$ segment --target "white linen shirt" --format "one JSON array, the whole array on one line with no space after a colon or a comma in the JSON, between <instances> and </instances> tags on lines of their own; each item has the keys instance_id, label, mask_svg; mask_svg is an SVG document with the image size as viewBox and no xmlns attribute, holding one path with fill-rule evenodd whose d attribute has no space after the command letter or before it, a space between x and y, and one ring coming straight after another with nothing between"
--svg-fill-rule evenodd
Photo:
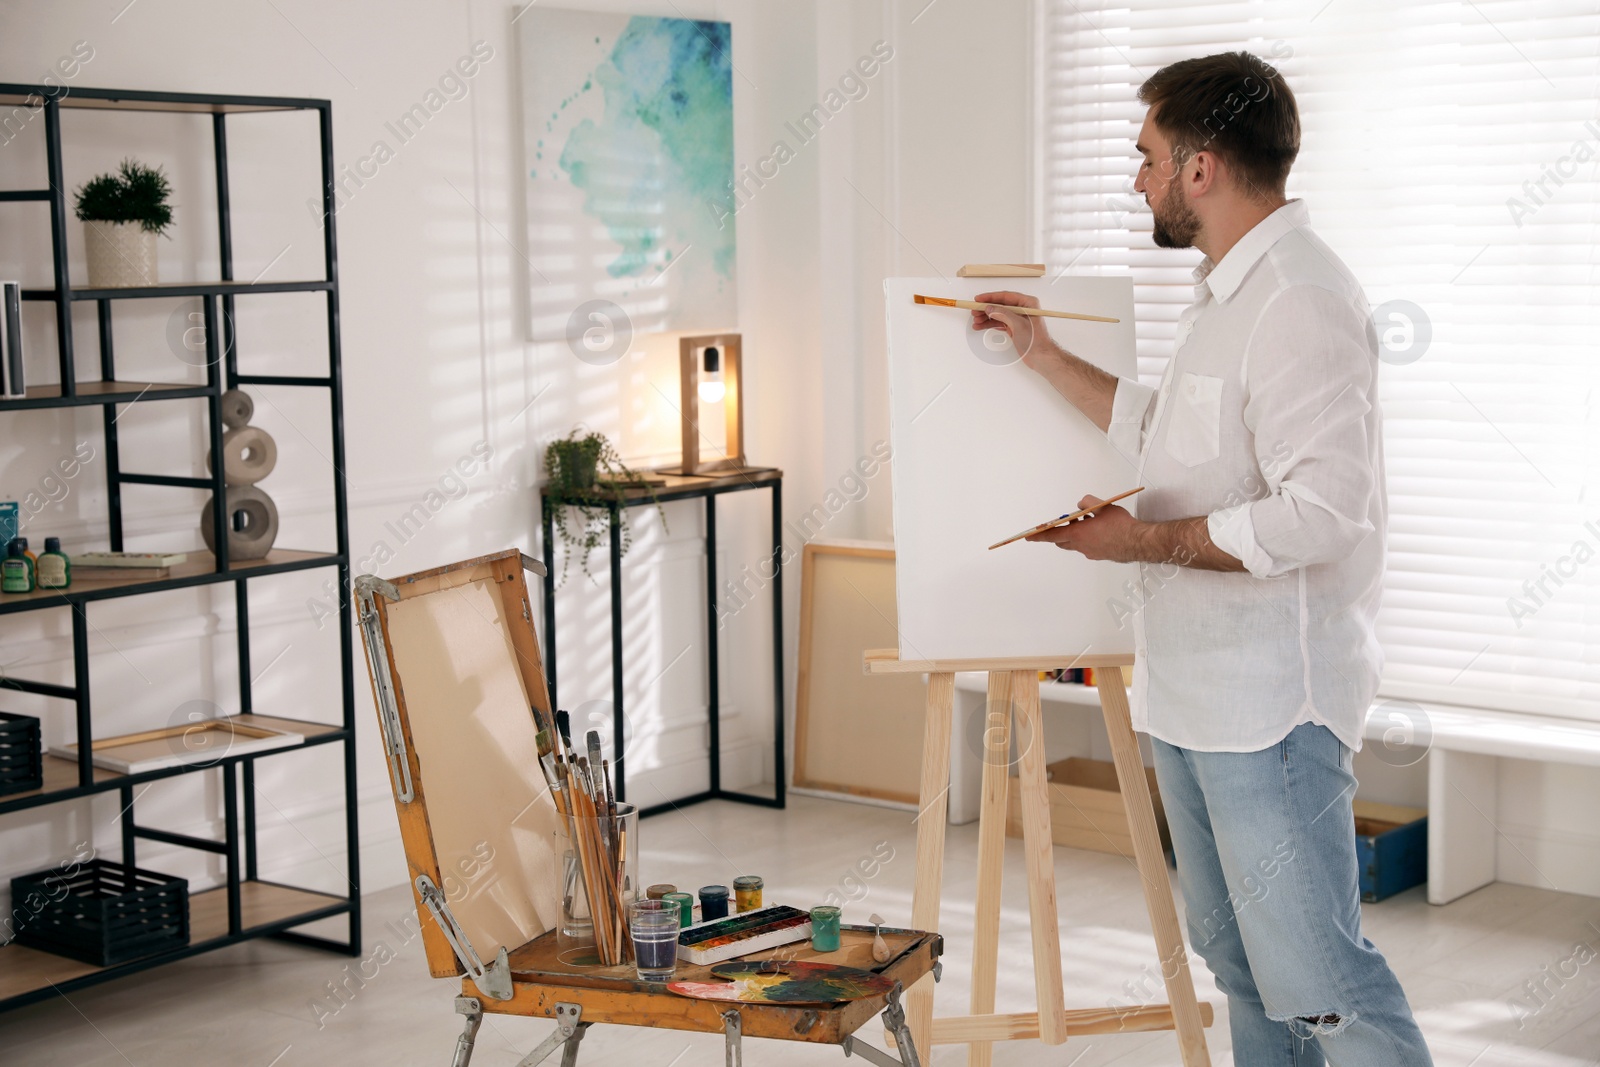
<instances>
[{"instance_id":1,"label":"white linen shirt","mask_svg":"<svg viewBox=\"0 0 1600 1067\"><path fill-rule=\"evenodd\" d=\"M1307 208L1293 199L1251 229L1215 265L1206 257L1195 271L1195 299L1178 321L1175 352L1157 389L1119 378L1107 438L1140 470L1137 515L1151 523L1206 515L1212 543L1241 560L1248 572L1217 572L1165 564L1140 563L1139 576L1109 608L1133 629L1136 660L1131 704L1134 727L1179 747L1205 751L1257 751L1278 743L1300 722L1320 722L1352 749L1360 749L1362 729L1383 662L1374 629L1385 559L1386 503L1377 390L1377 338L1363 290L1346 266L1310 229Z\"/></svg>"}]
</instances>

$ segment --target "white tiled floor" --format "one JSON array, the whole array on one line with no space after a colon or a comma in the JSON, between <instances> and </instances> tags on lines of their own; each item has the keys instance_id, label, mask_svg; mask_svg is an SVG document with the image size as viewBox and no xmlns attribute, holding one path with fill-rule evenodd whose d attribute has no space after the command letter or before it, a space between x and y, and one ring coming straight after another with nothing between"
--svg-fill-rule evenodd
<instances>
[{"instance_id":1,"label":"white tiled floor","mask_svg":"<svg viewBox=\"0 0 1600 1067\"><path fill-rule=\"evenodd\" d=\"M312 1002L356 960L273 942L252 942L0 1015L0 1062L10 1067L69 1064L91 1067L206 1064L287 1067L315 1064L448 1065L459 1029L450 981L429 979L419 943L397 924L410 913L409 893L399 887L369 895L365 911L368 980L338 1013L320 1020ZM1428 906L1420 888L1365 909L1368 936L1386 953L1402 978L1440 1067L1567 1067L1600 1063L1600 900L1496 884L1443 908ZM895 924L909 924L914 832L910 813L796 796L785 813L718 802L647 820L642 829L645 880L697 885L748 871L765 875L768 900L809 906L832 888L847 896L846 920L862 921L875 910ZM1135 872L1121 857L1057 848L1056 861L1068 1005L1086 1007L1130 999L1129 992L1157 971ZM591 1067L669 1067L722 1063L721 1038L599 1025L585 1039L579 1061ZM950 828L944 918L948 965L937 1001L940 1013L965 1013L976 825ZM996 1046L995 1064L1081 1066L1179 1064L1170 1033L1079 1039L1054 1049L1030 1042ZM1026 893L1020 844L1008 841L999 1001L1001 1011L1032 1008ZM510 1067L546 1035L551 1023L490 1017L480 1034L474 1067ZM751 1040L745 1054L755 1065L848 1064L837 1048ZM1199 994L1217 1005L1219 1023L1208 1032L1214 1064L1231 1064L1224 1002L1197 961ZM872 879L861 880L856 864L893 848L893 856ZM966 1062L963 1048L937 1049L939 1067ZM1525 991L1530 980L1543 984L1543 1009ZM861 1034L881 1046L881 1029L872 1023Z\"/></svg>"}]
</instances>

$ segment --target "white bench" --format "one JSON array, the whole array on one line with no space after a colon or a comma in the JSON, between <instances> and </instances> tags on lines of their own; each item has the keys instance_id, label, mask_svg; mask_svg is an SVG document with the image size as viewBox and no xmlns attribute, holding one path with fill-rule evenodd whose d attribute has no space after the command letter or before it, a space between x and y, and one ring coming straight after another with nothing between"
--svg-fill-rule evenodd
<instances>
[{"instance_id":1,"label":"white bench","mask_svg":"<svg viewBox=\"0 0 1600 1067\"><path fill-rule=\"evenodd\" d=\"M1472 709L1409 701L1424 712L1430 737L1417 740L1427 746L1429 833L1429 902L1445 904L1496 880L1498 833L1493 820L1498 807L1498 759L1505 758L1600 767L1600 723L1537 715ZM950 822L963 823L976 820L981 782L981 749L963 742L969 723L982 714L986 676L981 673L957 673L951 767ZM1099 718L1099 701L1095 688L1049 681L1040 685L1043 706L1079 706L1094 713L1077 717L1075 727L1088 737ZM1366 739L1383 743L1385 732L1396 725L1390 716L1368 716ZM1081 739L1073 747L1088 756Z\"/></svg>"}]
</instances>

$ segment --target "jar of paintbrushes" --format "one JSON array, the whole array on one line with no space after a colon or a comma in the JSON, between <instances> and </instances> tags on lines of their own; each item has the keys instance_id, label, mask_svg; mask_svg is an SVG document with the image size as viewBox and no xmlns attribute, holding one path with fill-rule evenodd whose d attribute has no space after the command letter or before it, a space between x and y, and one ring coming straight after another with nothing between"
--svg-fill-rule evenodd
<instances>
[{"instance_id":1,"label":"jar of paintbrushes","mask_svg":"<svg viewBox=\"0 0 1600 1067\"><path fill-rule=\"evenodd\" d=\"M631 959L628 935L628 906L640 897L636 873L638 869L638 812L632 804L612 802L605 810L589 814L587 800L580 792L576 801L577 813L566 813L565 826L557 831L556 853L564 859L558 931L563 959L569 949L592 947L595 964L614 967ZM567 962L581 962L591 954L583 951Z\"/></svg>"},{"instance_id":2,"label":"jar of paintbrushes","mask_svg":"<svg viewBox=\"0 0 1600 1067\"><path fill-rule=\"evenodd\" d=\"M558 935L563 958L575 963L589 957L589 952L569 956L570 950L592 947L593 962L602 966L616 966L631 960L627 907L639 897L638 814L634 805L616 802L611 785L610 762L602 757L598 733L590 731L583 751L571 745L561 730L541 731L541 763L562 823L556 833L555 854L563 859Z\"/></svg>"}]
</instances>

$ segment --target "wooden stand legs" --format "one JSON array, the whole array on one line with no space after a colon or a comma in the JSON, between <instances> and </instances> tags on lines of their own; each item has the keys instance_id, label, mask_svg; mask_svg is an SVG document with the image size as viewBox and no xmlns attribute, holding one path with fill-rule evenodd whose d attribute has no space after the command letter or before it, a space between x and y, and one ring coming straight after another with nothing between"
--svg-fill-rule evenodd
<instances>
[{"instance_id":1,"label":"wooden stand legs","mask_svg":"<svg viewBox=\"0 0 1600 1067\"><path fill-rule=\"evenodd\" d=\"M1069 1009L1065 1007L1048 790L1036 668L1011 661L989 667L979 832L970 1015L934 1019L931 975L908 991L907 1022L919 1053L928 1063L933 1043L968 1043L968 1067L990 1067L994 1041L1036 1038L1047 1044L1060 1044L1072 1035L1175 1029L1185 1067L1210 1067L1203 1029L1212 1022L1211 1006L1196 1001L1138 743L1131 726L1126 690L1116 663L1103 664L1100 698L1169 1002L1126 1009ZM954 693L954 670L941 670L939 662L904 663L888 651L866 653L869 674L918 669L929 672L912 921L917 929L939 929ZM1019 743L1019 781L1028 883L1037 1013L995 1013L1005 825L1014 713ZM982 669L965 661L958 669Z\"/></svg>"},{"instance_id":2,"label":"wooden stand legs","mask_svg":"<svg viewBox=\"0 0 1600 1067\"><path fill-rule=\"evenodd\" d=\"M937 671L929 677L926 701L926 715L917 828L916 865L913 895L913 929L937 932L939 924L950 774L954 673ZM917 1049L927 1063L931 1061L934 978L930 973L908 991L907 1021Z\"/></svg>"},{"instance_id":3,"label":"wooden stand legs","mask_svg":"<svg viewBox=\"0 0 1600 1067\"><path fill-rule=\"evenodd\" d=\"M1166 873L1166 865L1137 739L1132 729L1127 694L1120 671L1096 671L1100 699L1143 890L1182 1056L1186 1067L1209 1064L1200 1009L1195 994L1174 903Z\"/></svg>"},{"instance_id":4,"label":"wooden stand legs","mask_svg":"<svg viewBox=\"0 0 1600 1067\"><path fill-rule=\"evenodd\" d=\"M997 980L999 927L1005 836L1004 821L1011 736L1011 710L1012 678L1010 672L997 671L990 673L982 735L983 759L970 1000L970 1015L986 1015L994 1012ZM972 1067L990 1067L993 1047L989 1042L976 1042L969 1046L968 1064ZM997 809L1001 818L992 818Z\"/></svg>"}]
</instances>

